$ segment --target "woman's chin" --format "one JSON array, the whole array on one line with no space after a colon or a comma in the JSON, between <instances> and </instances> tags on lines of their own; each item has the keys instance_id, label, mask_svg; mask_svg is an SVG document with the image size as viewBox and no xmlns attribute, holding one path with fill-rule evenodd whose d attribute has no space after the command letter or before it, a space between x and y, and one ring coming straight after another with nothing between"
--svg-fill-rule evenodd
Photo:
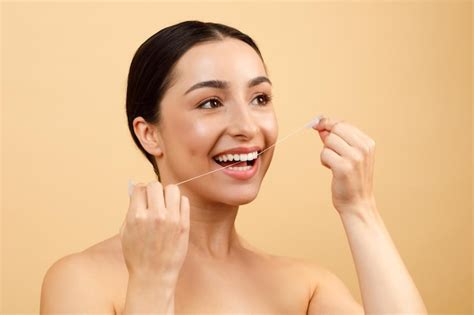
<instances>
[{"instance_id":1,"label":"woman's chin","mask_svg":"<svg viewBox=\"0 0 474 315\"><path fill-rule=\"evenodd\" d=\"M247 204L255 200L258 194L259 187L255 188L256 187L250 187L247 189L240 189L233 191L229 192L224 198L229 201L227 203L235 206Z\"/></svg>"},{"instance_id":2,"label":"woman's chin","mask_svg":"<svg viewBox=\"0 0 474 315\"><path fill-rule=\"evenodd\" d=\"M255 201L255 197L253 198L242 199L236 200L238 201L233 200L233 204L231 205L238 206L248 204L252 202L254 199Z\"/></svg>"}]
</instances>

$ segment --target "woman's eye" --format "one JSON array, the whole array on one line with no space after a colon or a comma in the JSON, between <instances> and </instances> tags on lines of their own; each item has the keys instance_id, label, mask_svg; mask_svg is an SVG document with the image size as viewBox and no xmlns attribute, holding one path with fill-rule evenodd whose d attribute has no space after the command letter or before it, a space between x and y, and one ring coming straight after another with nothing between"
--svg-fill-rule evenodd
<instances>
[{"instance_id":1,"label":"woman's eye","mask_svg":"<svg viewBox=\"0 0 474 315\"><path fill-rule=\"evenodd\" d=\"M259 100L260 101L260 105L258 106L264 106L272 100L272 96L269 95L264 93L265 94L261 94L256 97L255 100Z\"/></svg>"},{"instance_id":2,"label":"woman's eye","mask_svg":"<svg viewBox=\"0 0 474 315\"><path fill-rule=\"evenodd\" d=\"M205 101L198 106L198 108L205 108L204 106L205 105L209 103L210 105L211 103L211 107L209 108L219 107L217 106L212 106L220 103L220 101L218 99L214 98L210 99L206 101ZM207 110L209 107L206 108Z\"/></svg>"},{"instance_id":3,"label":"woman's eye","mask_svg":"<svg viewBox=\"0 0 474 315\"><path fill-rule=\"evenodd\" d=\"M211 98L203 102L199 105L198 104L198 108L206 109L210 109L222 106L222 104L219 99L215 98ZM254 100L257 100L257 105L260 106L264 106L272 100L272 96L264 93L255 97ZM211 106L204 106L208 104Z\"/></svg>"}]
</instances>

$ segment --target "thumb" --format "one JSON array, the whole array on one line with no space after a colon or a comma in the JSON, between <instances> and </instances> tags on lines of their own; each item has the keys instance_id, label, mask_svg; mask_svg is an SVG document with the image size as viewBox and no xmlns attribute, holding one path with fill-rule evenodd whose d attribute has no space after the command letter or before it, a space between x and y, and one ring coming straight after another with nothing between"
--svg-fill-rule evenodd
<instances>
[{"instance_id":1,"label":"thumb","mask_svg":"<svg viewBox=\"0 0 474 315\"><path fill-rule=\"evenodd\" d=\"M131 179L129 179L128 182L128 194L130 198L133 190L134 185L135 185ZM122 238L123 234L124 226L125 228L126 219L125 217L124 221L123 221L119 231L120 234L120 238Z\"/></svg>"},{"instance_id":2,"label":"thumb","mask_svg":"<svg viewBox=\"0 0 474 315\"><path fill-rule=\"evenodd\" d=\"M324 143L326 138L329 134L331 132L324 130L320 131L319 130L319 135L321 139L323 142Z\"/></svg>"},{"instance_id":3,"label":"thumb","mask_svg":"<svg viewBox=\"0 0 474 315\"><path fill-rule=\"evenodd\" d=\"M318 131L320 137L324 144L326 138L329 134L330 132L325 129L321 129L321 130L316 127L313 127L314 130Z\"/></svg>"}]
</instances>

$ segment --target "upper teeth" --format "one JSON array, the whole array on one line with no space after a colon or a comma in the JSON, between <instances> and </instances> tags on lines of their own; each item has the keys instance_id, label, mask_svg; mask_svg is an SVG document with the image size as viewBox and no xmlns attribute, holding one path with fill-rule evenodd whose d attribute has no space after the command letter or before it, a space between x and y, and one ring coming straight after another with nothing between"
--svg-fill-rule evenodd
<instances>
[{"instance_id":1,"label":"upper teeth","mask_svg":"<svg viewBox=\"0 0 474 315\"><path fill-rule=\"evenodd\" d=\"M250 161L256 159L258 155L258 152L256 151L251 153L245 154L225 154L215 157L214 159L220 162L235 161Z\"/></svg>"}]
</instances>

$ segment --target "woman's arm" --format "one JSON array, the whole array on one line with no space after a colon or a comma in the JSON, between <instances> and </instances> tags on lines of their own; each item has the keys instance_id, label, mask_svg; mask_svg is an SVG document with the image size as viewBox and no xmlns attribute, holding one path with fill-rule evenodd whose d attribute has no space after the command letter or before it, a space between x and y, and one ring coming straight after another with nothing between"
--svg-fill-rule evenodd
<instances>
[{"instance_id":1,"label":"woman's arm","mask_svg":"<svg viewBox=\"0 0 474 315\"><path fill-rule=\"evenodd\" d=\"M393 243L375 206L359 212L366 214L361 216L351 215L340 215L344 226L354 260L363 302L363 307L355 300L341 279L327 269L321 268L313 268L317 272L315 276L317 287L309 304L308 315L327 314L385 314L389 315L410 314L428 314L421 297L401 259Z\"/></svg>"},{"instance_id":2,"label":"woman's arm","mask_svg":"<svg viewBox=\"0 0 474 315\"><path fill-rule=\"evenodd\" d=\"M375 159L375 141L359 129L347 122L323 117L313 128L318 131L324 147L321 153L321 163L332 171L333 175L331 186L333 204L340 216L349 242L358 277L364 306L365 314L427 314L426 308L418 291L392 241L377 208L373 191L373 174Z\"/></svg>"},{"instance_id":3,"label":"woman's arm","mask_svg":"<svg viewBox=\"0 0 474 315\"><path fill-rule=\"evenodd\" d=\"M427 310L419 293L396 248L379 214L377 208L374 204L358 211L344 213L340 216L346 232L358 277L364 308L366 314L427 314Z\"/></svg>"}]
</instances>

